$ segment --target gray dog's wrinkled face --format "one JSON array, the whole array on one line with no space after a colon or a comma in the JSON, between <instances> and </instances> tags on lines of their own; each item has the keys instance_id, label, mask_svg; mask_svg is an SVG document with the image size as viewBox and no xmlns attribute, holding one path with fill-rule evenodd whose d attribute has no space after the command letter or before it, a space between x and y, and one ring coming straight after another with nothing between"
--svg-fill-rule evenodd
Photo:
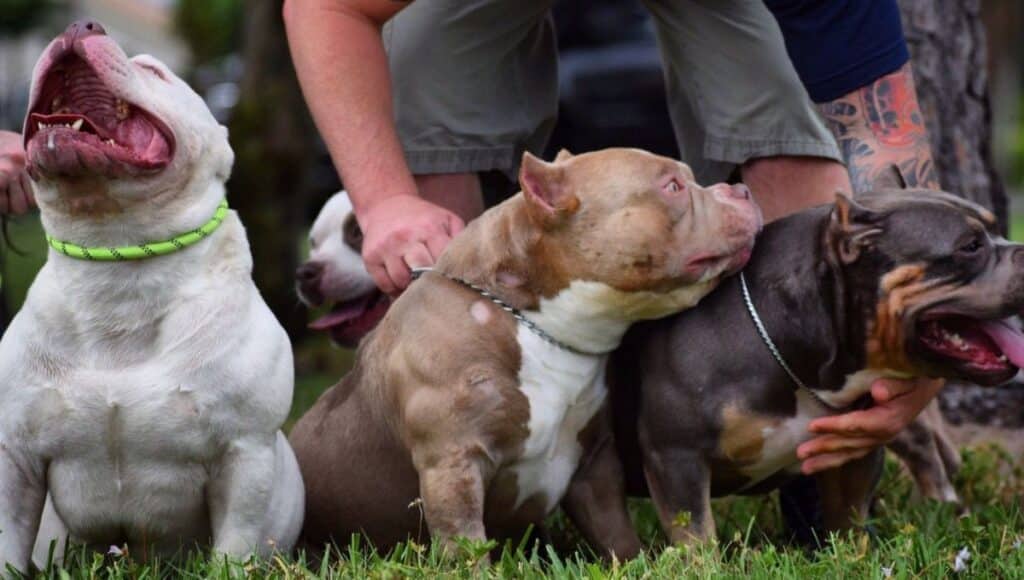
<instances>
[{"instance_id":1,"label":"gray dog's wrinkled face","mask_svg":"<svg viewBox=\"0 0 1024 580\"><path fill-rule=\"evenodd\" d=\"M314 222L310 235L310 256L296 273L296 290L301 300L309 307L330 305L330 312L309 324L312 329L328 331L333 341L342 346L354 347L364 335L374 328L386 311L390 300L378 290L367 270L361 256L362 233L357 222L347 192L341 191L329 199Z\"/></svg>"},{"instance_id":2,"label":"gray dog's wrinkled face","mask_svg":"<svg viewBox=\"0 0 1024 580\"><path fill-rule=\"evenodd\" d=\"M841 200L831 227L837 258L846 263L846 275L862 293L863 318L868 321L865 348L869 366L899 370L919 375L958 378L989 386L1010 380L1024 364L1024 338L1012 317L1024 310L1024 246L1007 241L994 231L995 219L989 211L944 192L894 190L861 197L863 205Z\"/></svg>"}]
</instances>

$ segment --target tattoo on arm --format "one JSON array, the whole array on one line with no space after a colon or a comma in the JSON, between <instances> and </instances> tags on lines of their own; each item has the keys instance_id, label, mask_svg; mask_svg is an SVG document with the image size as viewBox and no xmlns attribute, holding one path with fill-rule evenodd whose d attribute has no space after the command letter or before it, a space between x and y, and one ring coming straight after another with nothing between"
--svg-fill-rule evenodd
<instances>
[{"instance_id":1,"label":"tattoo on arm","mask_svg":"<svg viewBox=\"0 0 1024 580\"><path fill-rule=\"evenodd\" d=\"M838 99L819 106L829 128L835 137L848 167L854 192L870 190L877 178L892 164L898 165L906 180L908 187L917 187L938 189L939 185L932 158L928 135L918 103L909 62L900 69Z\"/></svg>"}]
</instances>

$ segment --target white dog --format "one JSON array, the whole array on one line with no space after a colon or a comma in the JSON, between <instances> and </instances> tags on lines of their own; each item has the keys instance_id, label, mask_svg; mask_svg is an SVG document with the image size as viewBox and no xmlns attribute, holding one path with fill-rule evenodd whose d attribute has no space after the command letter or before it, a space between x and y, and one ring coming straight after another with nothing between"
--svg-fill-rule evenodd
<instances>
[{"instance_id":1,"label":"white dog","mask_svg":"<svg viewBox=\"0 0 1024 580\"><path fill-rule=\"evenodd\" d=\"M296 289L301 300L308 306L330 305L330 312L309 324L312 329L328 331L333 341L339 345L351 348L380 321L390 304L388 297L378 290L361 257L363 235L355 217L350 199L344 190L333 195L325 204L313 224L310 235L310 257L296 272Z\"/></svg>"},{"instance_id":2,"label":"white dog","mask_svg":"<svg viewBox=\"0 0 1024 580\"><path fill-rule=\"evenodd\" d=\"M0 564L26 570L48 493L47 512L38 535L37 557L61 537L101 548L127 543L135 555L166 554L199 544L236 557L292 547L301 526L305 496L295 458L280 428L290 409L294 370L289 340L250 279L252 260L243 228L235 213L220 208L233 159L225 128L218 125L198 95L157 60L144 55L129 59L95 22L74 23L52 42L36 66L24 136L43 224L53 249L0 345Z\"/></svg>"}]
</instances>

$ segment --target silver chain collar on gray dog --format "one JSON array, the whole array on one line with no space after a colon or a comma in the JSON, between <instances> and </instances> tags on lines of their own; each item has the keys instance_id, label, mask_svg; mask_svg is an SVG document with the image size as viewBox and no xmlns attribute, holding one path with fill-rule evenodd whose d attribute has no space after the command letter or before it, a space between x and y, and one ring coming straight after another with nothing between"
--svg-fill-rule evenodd
<instances>
[{"instance_id":1,"label":"silver chain collar on gray dog","mask_svg":"<svg viewBox=\"0 0 1024 580\"><path fill-rule=\"evenodd\" d=\"M583 356L600 356L606 353L593 353L580 350L556 339L523 315L521 311L485 289L465 280L429 267L419 267L410 269L413 280L417 279L425 273L430 272L435 272L454 282L473 290L513 316L516 320L546 342L561 349Z\"/></svg>"},{"instance_id":2,"label":"silver chain collar on gray dog","mask_svg":"<svg viewBox=\"0 0 1024 580\"><path fill-rule=\"evenodd\" d=\"M742 270L739 274L740 287L747 310L763 342L777 362L799 389L803 390L823 406L835 412L842 411L824 400L804 383L800 379L785 361L780 352L770 337L763 322L754 305Z\"/></svg>"}]
</instances>

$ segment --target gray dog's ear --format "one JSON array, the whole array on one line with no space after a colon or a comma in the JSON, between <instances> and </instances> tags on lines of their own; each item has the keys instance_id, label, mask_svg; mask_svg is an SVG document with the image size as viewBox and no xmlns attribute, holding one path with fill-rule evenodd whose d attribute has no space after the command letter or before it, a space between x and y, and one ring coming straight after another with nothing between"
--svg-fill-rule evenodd
<instances>
[{"instance_id":1,"label":"gray dog's ear","mask_svg":"<svg viewBox=\"0 0 1024 580\"><path fill-rule=\"evenodd\" d=\"M859 258L864 249L869 247L874 239L883 232L881 225L881 215L858 203L842 192L836 192L836 199L830 222L829 232L837 255L840 261L845 264L852 263Z\"/></svg>"},{"instance_id":2,"label":"gray dog's ear","mask_svg":"<svg viewBox=\"0 0 1024 580\"><path fill-rule=\"evenodd\" d=\"M577 210L579 206L579 199L570 189L563 166L543 161L525 151L522 161L519 178L528 207L531 216L545 226L552 225L560 221Z\"/></svg>"},{"instance_id":3,"label":"gray dog's ear","mask_svg":"<svg viewBox=\"0 0 1024 580\"><path fill-rule=\"evenodd\" d=\"M907 189L908 187L906 178L899 166L895 164L888 164L874 180L872 184L873 189Z\"/></svg>"},{"instance_id":4,"label":"gray dog's ear","mask_svg":"<svg viewBox=\"0 0 1024 580\"><path fill-rule=\"evenodd\" d=\"M573 158L573 154L563 147L558 153L555 158L554 162L561 162L566 161Z\"/></svg>"}]
</instances>

